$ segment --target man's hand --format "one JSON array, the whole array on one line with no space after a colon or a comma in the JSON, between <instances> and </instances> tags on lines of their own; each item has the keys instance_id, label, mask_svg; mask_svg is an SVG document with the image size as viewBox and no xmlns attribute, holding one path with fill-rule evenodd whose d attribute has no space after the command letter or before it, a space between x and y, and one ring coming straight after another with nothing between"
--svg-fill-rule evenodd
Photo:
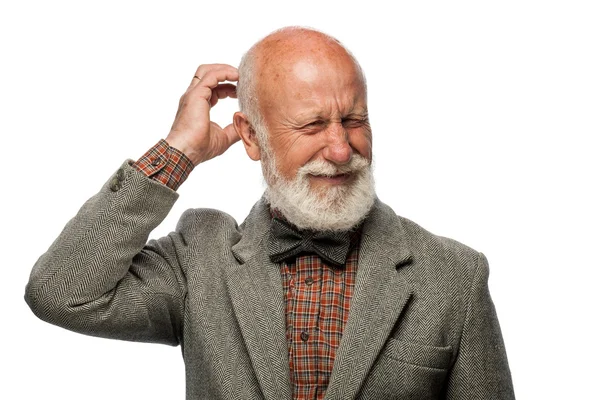
<instances>
[{"instance_id":1,"label":"man's hand","mask_svg":"<svg viewBox=\"0 0 600 400\"><path fill-rule=\"evenodd\" d=\"M227 81L234 82L238 81L238 72L236 68L225 64L209 64L199 66L194 77L187 90L181 98L176 116L170 132L166 138L169 145L181 151L196 165L222 154L234 143L240 139L231 123L223 128L214 122L210 121L210 109L217 104L219 99L229 98L236 98L236 86L230 83L221 83Z\"/></svg>"}]
</instances>

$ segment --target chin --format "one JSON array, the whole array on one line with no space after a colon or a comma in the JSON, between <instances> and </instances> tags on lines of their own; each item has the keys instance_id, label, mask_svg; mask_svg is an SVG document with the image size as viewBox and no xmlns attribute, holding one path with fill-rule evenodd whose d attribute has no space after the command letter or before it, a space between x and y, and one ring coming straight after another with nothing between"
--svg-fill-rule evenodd
<instances>
[{"instance_id":1,"label":"chin","mask_svg":"<svg viewBox=\"0 0 600 400\"><path fill-rule=\"evenodd\" d=\"M370 165L352 173L352 178L348 183L325 184L314 185L306 175L299 177L292 181L279 180L269 185L266 192L266 197L272 208L278 209L288 221L300 229L320 231L345 231L350 230L361 224L368 214L374 203L376 197L374 187L374 181Z\"/></svg>"}]
</instances>

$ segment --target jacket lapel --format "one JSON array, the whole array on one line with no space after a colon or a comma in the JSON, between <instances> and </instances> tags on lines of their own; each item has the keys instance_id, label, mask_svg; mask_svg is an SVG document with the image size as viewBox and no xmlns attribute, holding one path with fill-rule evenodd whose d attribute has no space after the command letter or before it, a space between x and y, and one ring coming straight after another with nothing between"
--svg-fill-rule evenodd
<instances>
[{"instance_id":1,"label":"jacket lapel","mask_svg":"<svg viewBox=\"0 0 600 400\"><path fill-rule=\"evenodd\" d=\"M354 398L357 394L370 369L399 317L411 294L406 282L397 271L400 266L410 261L411 255L402 225L392 209L377 200L364 225L359 254L359 263L355 286L349 315L339 347L336 353L333 369L325 399Z\"/></svg>"},{"instance_id":2,"label":"jacket lapel","mask_svg":"<svg viewBox=\"0 0 600 400\"><path fill-rule=\"evenodd\" d=\"M397 271L400 266L410 262L411 255L402 225L393 210L377 200L364 225L359 256L359 264L349 317L336 355L333 369L325 399L355 398L363 382L411 295L409 286ZM267 203L262 198L254 207L242 227L242 239L231 248L240 263L228 270L227 285L237 319L255 372L265 398L282 399L291 399L292 395L285 327L285 314L282 282L278 265L271 262L268 256L267 241L271 219Z\"/></svg>"},{"instance_id":3,"label":"jacket lapel","mask_svg":"<svg viewBox=\"0 0 600 400\"><path fill-rule=\"evenodd\" d=\"M232 249L235 256L241 264L233 267L228 271L227 282L228 289L245 344L264 397L270 399L291 399L292 395L288 359L288 349L285 330L285 314L282 281L278 265L271 262L267 254L267 242L270 220L268 206L262 198L254 207L242 227L243 233L240 241Z\"/></svg>"}]
</instances>

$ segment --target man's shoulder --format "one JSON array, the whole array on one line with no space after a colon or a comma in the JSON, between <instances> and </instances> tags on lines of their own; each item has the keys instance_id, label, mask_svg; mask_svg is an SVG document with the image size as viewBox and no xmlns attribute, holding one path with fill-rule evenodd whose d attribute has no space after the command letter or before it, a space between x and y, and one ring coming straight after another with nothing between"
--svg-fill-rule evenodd
<instances>
[{"instance_id":1,"label":"man's shoulder","mask_svg":"<svg viewBox=\"0 0 600 400\"><path fill-rule=\"evenodd\" d=\"M413 247L417 249L432 248L439 248L448 251L473 256L477 256L479 252L471 247L455 239L433 233L415 222L407 218L401 216L397 216L400 223L405 230L407 239Z\"/></svg>"},{"instance_id":2,"label":"man's shoulder","mask_svg":"<svg viewBox=\"0 0 600 400\"><path fill-rule=\"evenodd\" d=\"M430 231L419 224L405 217L398 215L391 207L380 201L377 201L368 221L371 230L377 232L373 235L392 246L403 246L416 253L431 252L441 251L458 253L477 257L479 252L457 240L436 234Z\"/></svg>"},{"instance_id":3,"label":"man's shoulder","mask_svg":"<svg viewBox=\"0 0 600 400\"><path fill-rule=\"evenodd\" d=\"M393 248L397 252L402 252L409 255L411 267L407 268L407 272L417 275L429 281L440 279L453 280L457 279L469 281L479 266L485 264L484 257L480 252L457 240L436 234L417 223L405 217L399 215L389 206L381 202L377 202L369 224L372 237L377 239L389 252Z\"/></svg>"},{"instance_id":4,"label":"man's shoulder","mask_svg":"<svg viewBox=\"0 0 600 400\"><path fill-rule=\"evenodd\" d=\"M393 262L402 261L396 265L396 269L407 283L413 295L413 300L418 299L424 301L424 313L431 313L428 305L433 301L437 304L453 304L460 308L460 304L464 304L461 299L466 297L478 272L487 269L484 256L476 250L456 240L433 233L419 224L405 217L397 215L390 207L378 204L379 210L374 219L377 224L370 223L371 239L378 239L380 249L387 254L399 254L403 257L395 257Z\"/></svg>"},{"instance_id":5,"label":"man's shoulder","mask_svg":"<svg viewBox=\"0 0 600 400\"><path fill-rule=\"evenodd\" d=\"M469 246L457 240L435 234L416 223L406 218L398 216L400 223L405 231L406 243L410 248L413 268L409 268L410 273L420 277L428 282L443 282L464 287L468 287L480 267L487 270L487 262L483 254ZM416 280L420 282L421 278Z\"/></svg>"},{"instance_id":6,"label":"man's shoulder","mask_svg":"<svg viewBox=\"0 0 600 400\"><path fill-rule=\"evenodd\" d=\"M217 209L209 208L192 208L183 212L178 222L176 230L179 232L185 232L203 230L213 231L230 230L237 230L238 226L237 221L232 216L225 212Z\"/></svg>"}]
</instances>

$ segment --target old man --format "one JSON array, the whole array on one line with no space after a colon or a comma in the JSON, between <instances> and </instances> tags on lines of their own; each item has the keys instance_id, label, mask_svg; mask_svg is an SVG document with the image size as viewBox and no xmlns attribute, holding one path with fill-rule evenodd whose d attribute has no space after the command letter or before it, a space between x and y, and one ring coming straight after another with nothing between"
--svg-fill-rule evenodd
<instances>
[{"instance_id":1,"label":"old man","mask_svg":"<svg viewBox=\"0 0 600 400\"><path fill-rule=\"evenodd\" d=\"M372 134L369 123L365 77L356 59L336 39L312 29L290 27L274 32L254 45L243 58L238 69L224 64L200 65L181 101L171 132L138 160L125 162L93 198L87 201L44 255L36 263L26 290L26 300L36 315L47 321L81 333L110 338L181 345L186 369L187 399L482 399L514 399L509 369L499 326L487 286L488 264L483 255L458 242L432 234L396 213L376 197L371 170ZM192 209L183 214L174 232L163 238L148 241L149 234L165 217L178 197L176 191L196 165L220 155L240 138L250 159L260 160L267 190L241 225L223 211ZM223 128L210 121L210 109L225 97L238 97L241 110L233 115L233 123Z\"/></svg>"}]
</instances>

